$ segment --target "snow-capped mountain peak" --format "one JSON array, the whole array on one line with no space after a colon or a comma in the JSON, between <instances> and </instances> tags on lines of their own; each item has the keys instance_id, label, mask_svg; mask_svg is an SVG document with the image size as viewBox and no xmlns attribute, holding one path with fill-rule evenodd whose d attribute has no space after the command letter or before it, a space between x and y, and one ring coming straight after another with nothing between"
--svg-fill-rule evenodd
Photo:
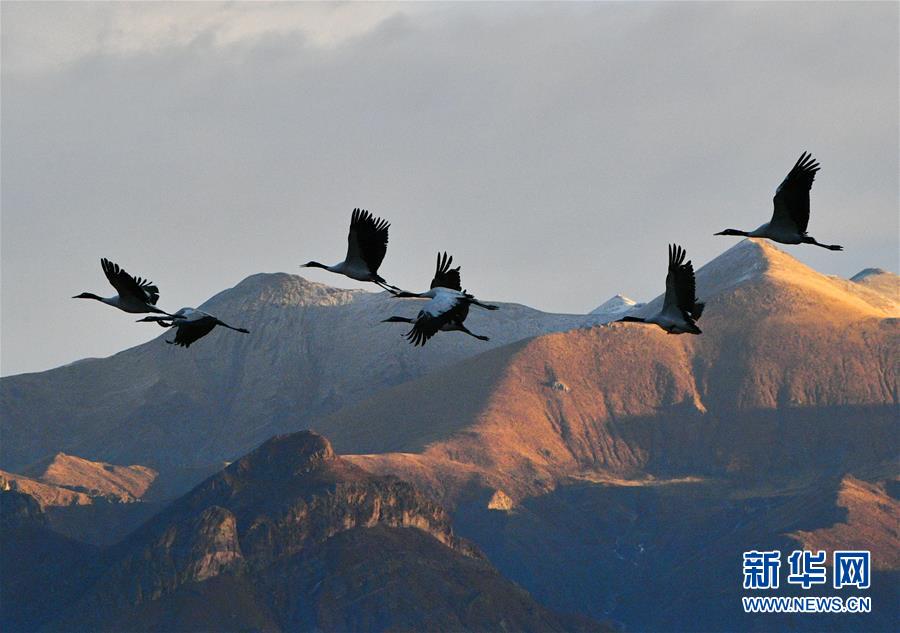
<instances>
[{"instance_id":1,"label":"snow-capped mountain peak","mask_svg":"<svg viewBox=\"0 0 900 633\"><path fill-rule=\"evenodd\" d=\"M639 303L621 294L617 294L590 312L591 315L599 316L610 321L617 319L644 305L643 303Z\"/></svg>"}]
</instances>

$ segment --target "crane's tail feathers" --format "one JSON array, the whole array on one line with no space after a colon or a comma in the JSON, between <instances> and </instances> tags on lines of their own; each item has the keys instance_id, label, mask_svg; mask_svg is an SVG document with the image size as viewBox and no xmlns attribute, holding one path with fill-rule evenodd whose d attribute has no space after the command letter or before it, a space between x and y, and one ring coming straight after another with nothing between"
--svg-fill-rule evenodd
<instances>
[{"instance_id":1,"label":"crane's tail feathers","mask_svg":"<svg viewBox=\"0 0 900 633\"><path fill-rule=\"evenodd\" d=\"M643 318L631 316L626 316L616 321L619 322L630 322L645 323L645 320Z\"/></svg>"},{"instance_id":2,"label":"crane's tail feathers","mask_svg":"<svg viewBox=\"0 0 900 633\"><path fill-rule=\"evenodd\" d=\"M702 332L696 324L695 319L700 315L697 315L683 311L683 315L686 326L681 333L687 333L691 334L696 335L702 334ZM702 307L701 310L702 313Z\"/></svg>"},{"instance_id":3,"label":"crane's tail feathers","mask_svg":"<svg viewBox=\"0 0 900 633\"><path fill-rule=\"evenodd\" d=\"M699 319L701 316L705 307L705 303L701 302L695 302L692 310L691 315L694 319Z\"/></svg>"},{"instance_id":4,"label":"crane's tail feathers","mask_svg":"<svg viewBox=\"0 0 900 633\"><path fill-rule=\"evenodd\" d=\"M477 306L487 310L498 310L499 306L491 304L486 304L472 298L471 303Z\"/></svg>"}]
</instances>

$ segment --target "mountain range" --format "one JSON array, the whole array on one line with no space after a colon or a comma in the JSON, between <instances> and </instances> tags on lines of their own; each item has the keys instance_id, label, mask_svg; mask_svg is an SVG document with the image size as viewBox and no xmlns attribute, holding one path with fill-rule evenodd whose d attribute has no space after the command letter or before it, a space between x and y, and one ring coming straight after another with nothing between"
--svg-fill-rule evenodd
<instances>
[{"instance_id":1,"label":"mountain range","mask_svg":"<svg viewBox=\"0 0 900 633\"><path fill-rule=\"evenodd\" d=\"M861 284L819 274L766 243L745 241L698 270L698 293L708 302L701 324L705 333L699 337L674 336L647 325L623 323L585 327L520 341L399 386L317 422L313 427L330 437L340 452L365 454L353 459L373 471L398 473L446 498L474 483L501 489L513 499L546 492L567 478L717 476L747 479L781 477L798 478L872 465L895 456L897 299ZM659 308L660 297L634 312L643 316Z\"/></svg>"},{"instance_id":2,"label":"mountain range","mask_svg":"<svg viewBox=\"0 0 900 633\"><path fill-rule=\"evenodd\" d=\"M96 461L145 464L161 472L162 484L175 472L208 472L248 451L273 435L306 427L319 417L363 400L387 386L396 385L493 348L528 337L600 321L602 316L549 314L516 304L501 304L501 310L489 314L474 308L466 324L474 331L491 337L488 343L461 336L439 336L423 349L416 349L401 338L406 329L379 321L393 314L414 316L423 302L391 299L388 294L336 289L289 274L256 274L205 302L201 308L251 330L250 336L230 337L218 331L188 352L163 343L168 334L105 359L89 359L48 371L0 379L1 432L5 440L0 448L0 467L21 473L61 451Z\"/></svg>"},{"instance_id":3,"label":"mountain range","mask_svg":"<svg viewBox=\"0 0 900 633\"><path fill-rule=\"evenodd\" d=\"M31 520L32 548L43 554L50 550L64 562L63 576L77 580L82 591L61 590L58 603L41 613L19 612L9 625L53 631L234 630L297 631L394 630L547 631L602 631L610 629L584 617L559 615L537 604L527 592L500 576L474 544L454 536L447 512L408 483L393 478L373 476L336 455L327 440L309 431L272 438L168 506L118 544L98 554L48 536L40 522L40 514L20 498L4 499L4 505L23 509L11 512L12 534L19 535ZM31 573L15 587L22 594L44 591L45 577ZM5 546L4 558L11 557L17 572L27 568L27 551L12 556Z\"/></svg>"},{"instance_id":4,"label":"mountain range","mask_svg":"<svg viewBox=\"0 0 900 633\"><path fill-rule=\"evenodd\" d=\"M416 628L498 630L598 629L613 620L628 630L766 630L891 630L896 618L898 515L897 353L900 279L889 272L868 269L849 280L818 273L767 242L746 239L697 270L698 294L706 303L699 337L672 336L651 325L606 322L627 313L645 316L660 306L661 296L643 305L617 296L590 315L552 315L508 303L490 315L473 309L467 326L492 337L488 345L449 333L416 350L401 339L402 329L378 323L389 314L413 314L420 304L379 294L338 290L287 275L255 275L208 301L204 307L253 332L244 338L215 333L185 353L156 340L112 357L0 380L3 411L1 466L39 481L58 452L113 464L140 464L160 473L142 493L179 498L154 508L155 515L115 543L105 542L99 556L78 540L61 542L38 508L21 511L40 552L57 547L98 561L78 571L80 592L58 589L60 606L41 624L58 629L114 629L126 622L152 630L230 628L312 630ZM873 614L806 618L743 615L741 608L740 552L770 547L788 551L803 544L828 550L852 545L873 550ZM17 613L4 621L25 622L34 615Z\"/></svg>"}]
</instances>

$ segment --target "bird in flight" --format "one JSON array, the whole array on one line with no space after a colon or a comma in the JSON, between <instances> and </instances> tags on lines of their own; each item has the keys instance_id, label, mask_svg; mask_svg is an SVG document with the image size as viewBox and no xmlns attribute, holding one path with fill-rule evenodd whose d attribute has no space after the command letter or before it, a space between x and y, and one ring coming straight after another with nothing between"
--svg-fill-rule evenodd
<instances>
[{"instance_id":1,"label":"bird in flight","mask_svg":"<svg viewBox=\"0 0 900 633\"><path fill-rule=\"evenodd\" d=\"M115 263L103 258L101 262L101 266L109 282L119 294L112 297L101 297L93 293L85 292L72 297L82 299L93 299L114 307L129 313L154 313L174 317L156 306L159 296L159 291L156 285L149 281L129 274Z\"/></svg>"},{"instance_id":2,"label":"bird in flight","mask_svg":"<svg viewBox=\"0 0 900 633\"><path fill-rule=\"evenodd\" d=\"M695 294L695 275L691 261L685 262L686 252L682 247L673 244L669 246L669 262L666 280L666 290L662 307L658 313L648 318L626 316L618 320L622 322L635 322L656 324L670 334L679 334L688 333L698 335L702 333L696 324L703 311L704 304L698 301Z\"/></svg>"},{"instance_id":3,"label":"bird in flight","mask_svg":"<svg viewBox=\"0 0 900 633\"><path fill-rule=\"evenodd\" d=\"M459 331L483 341L490 340L487 336L475 334L465 327L464 322L468 315L470 306L473 304L488 310L497 310L497 306L481 303L461 288L460 266L451 269L452 257L445 253L438 253L435 273L430 286L430 290L424 293L395 292L395 297L413 297L430 299L420 311L415 319L397 316L388 317L382 322L402 322L414 325L405 336L413 345L422 346L439 331Z\"/></svg>"},{"instance_id":4,"label":"bird in flight","mask_svg":"<svg viewBox=\"0 0 900 633\"><path fill-rule=\"evenodd\" d=\"M804 152L777 189L773 199L774 209L771 220L750 232L734 229L727 229L714 234L765 238L784 244L811 244L835 251L843 250L842 246L821 243L807 234L810 211L810 192L816 173L821 168L819 164L808 152Z\"/></svg>"},{"instance_id":5,"label":"bird in flight","mask_svg":"<svg viewBox=\"0 0 900 633\"><path fill-rule=\"evenodd\" d=\"M315 261L311 261L301 266L320 268L345 276L358 281L372 282L389 291L400 291L396 287L389 284L378 274L378 270L385 256L388 242L389 222L372 215L369 211L356 208L352 213L348 239L348 247L345 259L341 262L330 266Z\"/></svg>"},{"instance_id":6,"label":"bird in flight","mask_svg":"<svg viewBox=\"0 0 900 633\"><path fill-rule=\"evenodd\" d=\"M176 331L174 340L166 340L166 343L187 348L193 343L210 333L218 325L239 332L247 334L250 330L231 326L210 314L194 308L185 307L176 312L171 318L154 316L143 317L137 322L155 322L162 327L168 328L175 327Z\"/></svg>"}]
</instances>

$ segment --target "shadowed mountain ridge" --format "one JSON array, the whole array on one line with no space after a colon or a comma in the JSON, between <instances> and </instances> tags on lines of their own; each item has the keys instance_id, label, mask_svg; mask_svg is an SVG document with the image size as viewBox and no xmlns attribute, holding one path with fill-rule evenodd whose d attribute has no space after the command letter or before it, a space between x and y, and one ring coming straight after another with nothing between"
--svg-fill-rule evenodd
<instances>
[{"instance_id":1,"label":"shadowed mountain ridge","mask_svg":"<svg viewBox=\"0 0 900 633\"><path fill-rule=\"evenodd\" d=\"M432 628L483 631L601 631L603 627L585 618L560 616L536 604L525 591L501 577L474 545L453 535L446 511L405 481L371 475L335 454L329 442L317 434L305 431L272 438L177 500L119 544L106 551L85 595L50 626L50 630L209 630L214 628L309 631L382 630ZM377 564L371 558L378 551Z\"/></svg>"}]
</instances>

